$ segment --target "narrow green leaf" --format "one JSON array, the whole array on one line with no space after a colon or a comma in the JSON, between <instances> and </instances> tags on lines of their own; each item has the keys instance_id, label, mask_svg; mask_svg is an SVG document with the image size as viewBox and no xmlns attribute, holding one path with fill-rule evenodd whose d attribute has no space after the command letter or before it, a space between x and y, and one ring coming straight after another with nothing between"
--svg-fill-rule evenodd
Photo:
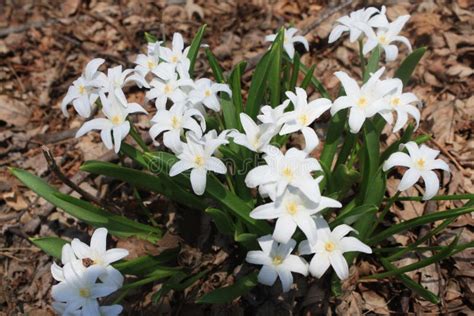
<instances>
[{"instance_id":1,"label":"narrow green leaf","mask_svg":"<svg viewBox=\"0 0 474 316\"><path fill-rule=\"evenodd\" d=\"M217 289L211 292L204 295L195 302L199 303L216 304L220 304L229 303L241 296L247 293L258 284L256 273L253 273L236 281L233 285Z\"/></svg>"},{"instance_id":2,"label":"narrow green leaf","mask_svg":"<svg viewBox=\"0 0 474 316\"><path fill-rule=\"evenodd\" d=\"M285 32L284 28L281 28L270 50L271 60L268 79L269 83L270 95L270 102L273 108L277 106L281 103L281 78L282 60L283 48L284 32Z\"/></svg>"},{"instance_id":3,"label":"narrow green leaf","mask_svg":"<svg viewBox=\"0 0 474 316\"><path fill-rule=\"evenodd\" d=\"M67 241L57 237L44 237L40 238L30 238L29 240L36 246L42 250L49 255L55 258L60 259L61 257L62 248L64 244L68 243Z\"/></svg>"},{"instance_id":4,"label":"narrow green leaf","mask_svg":"<svg viewBox=\"0 0 474 316\"><path fill-rule=\"evenodd\" d=\"M372 217L379 208L374 205L363 205L351 209L349 212L339 214L334 221L330 222L331 229L341 224L346 224L350 225L357 221L360 218L365 218Z\"/></svg>"},{"instance_id":5,"label":"narrow green leaf","mask_svg":"<svg viewBox=\"0 0 474 316\"><path fill-rule=\"evenodd\" d=\"M310 78L310 82L317 91L325 98L331 99L331 97L328 91L327 90L317 78L313 75ZM315 65L309 68L302 63L301 62L299 66L301 73L302 71L303 75L307 76L308 72L313 73L315 69L311 70ZM288 59L289 61L289 57L285 57Z\"/></svg>"},{"instance_id":6,"label":"narrow green leaf","mask_svg":"<svg viewBox=\"0 0 474 316\"><path fill-rule=\"evenodd\" d=\"M267 86L267 79L269 67L271 60L270 51L267 51L257 64L253 74L250 86L248 92L247 103L246 101L245 111L249 116L255 119L257 115L264 100L264 97Z\"/></svg>"},{"instance_id":7,"label":"narrow green leaf","mask_svg":"<svg viewBox=\"0 0 474 316\"><path fill-rule=\"evenodd\" d=\"M113 264L114 267L124 274L130 275L143 276L148 275L154 272L156 268L176 259L176 258L179 253L179 248L165 250L157 256L147 255L124 261Z\"/></svg>"},{"instance_id":8,"label":"narrow green leaf","mask_svg":"<svg viewBox=\"0 0 474 316\"><path fill-rule=\"evenodd\" d=\"M288 90L291 91L295 91L295 89L299 73L300 69L301 59L300 61L300 56L297 51L295 53L292 65L293 65L292 68L293 68L291 76L289 83Z\"/></svg>"},{"instance_id":9,"label":"narrow green leaf","mask_svg":"<svg viewBox=\"0 0 474 316\"><path fill-rule=\"evenodd\" d=\"M310 84L313 77L313 75L316 65L312 65L307 71L300 86L302 89L306 89L309 85Z\"/></svg>"},{"instance_id":10,"label":"narrow green leaf","mask_svg":"<svg viewBox=\"0 0 474 316\"><path fill-rule=\"evenodd\" d=\"M235 225L229 215L222 211L218 209L214 208L209 208L205 210L212 218L216 226L220 233L227 235L233 235L233 234L235 230Z\"/></svg>"},{"instance_id":11,"label":"narrow green leaf","mask_svg":"<svg viewBox=\"0 0 474 316\"><path fill-rule=\"evenodd\" d=\"M378 66L380 59L380 46L378 45L372 52L370 57L369 57L365 71L363 75L363 83L367 82L370 77L370 75L374 73L378 70Z\"/></svg>"},{"instance_id":12,"label":"narrow green leaf","mask_svg":"<svg viewBox=\"0 0 474 316\"><path fill-rule=\"evenodd\" d=\"M434 304L439 304L440 300L436 295L419 284L417 283L405 274L399 274L401 275L397 275L397 276L405 286L406 286L414 292L422 297L427 300ZM384 266L388 271L392 271L396 269L396 267L391 264L388 260L381 258L381 261Z\"/></svg>"},{"instance_id":13,"label":"narrow green leaf","mask_svg":"<svg viewBox=\"0 0 474 316\"><path fill-rule=\"evenodd\" d=\"M400 66L395 73L394 77L402 80L404 86L406 86L414 70L426 51L426 47L422 47L415 50L409 55L406 58L401 64Z\"/></svg>"},{"instance_id":14,"label":"narrow green leaf","mask_svg":"<svg viewBox=\"0 0 474 316\"><path fill-rule=\"evenodd\" d=\"M195 63L202 40L206 28L205 24L200 27L195 36L190 46L187 56L190 60L190 64L189 71L190 76L193 77Z\"/></svg>"},{"instance_id":15,"label":"narrow green leaf","mask_svg":"<svg viewBox=\"0 0 474 316\"><path fill-rule=\"evenodd\" d=\"M453 217L457 217L474 211L474 207L463 207L444 211L440 211L428 214L406 221L394 225L384 230L378 234L369 239L368 243L372 245L384 240L389 237L393 235L413 228L422 225L440 220L442 220Z\"/></svg>"},{"instance_id":16,"label":"narrow green leaf","mask_svg":"<svg viewBox=\"0 0 474 316\"><path fill-rule=\"evenodd\" d=\"M148 43L154 43L158 41L157 37L154 35L147 32L145 32L144 35L145 39L147 42Z\"/></svg>"},{"instance_id":17,"label":"narrow green leaf","mask_svg":"<svg viewBox=\"0 0 474 316\"><path fill-rule=\"evenodd\" d=\"M243 102L241 92L241 77L245 70L247 63L245 62L241 62L235 66L231 73L229 77L229 84L231 88L232 92L232 99L236 110L237 118L239 114L243 112Z\"/></svg>"},{"instance_id":18,"label":"narrow green leaf","mask_svg":"<svg viewBox=\"0 0 474 316\"><path fill-rule=\"evenodd\" d=\"M320 161L326 168L331 169L336 151L342 135L347 118L347 110L341 110L332 117L329 124L323 149L320 157Z\"/></svg>"},{"instance_id":19,"label":"narrow green leaf","mask_svg":"<svg viewBox=\"0 0 474 316\"><path fill-rule=\"evenodd\" d=\"M438 200L436 201L443 200L473 200L474 198L474 194L456 194L452 195L441 195L432 197L430 200ZM421 196L399 196L397 200L402 201L423 201L423 197Z\"/></svg>"},{"instance_id":20,"label":"narrow green leaf","mask_svg":"<svg viewBox=\"0 0 474 316\"><path fill-rule=\"evenodd\" d=\"M209 48L206 48L205 51L206 55L215 78L217 83L224 83L225 81L224 75L222 70L217 59Z\"/></svg>"}]
</instances>

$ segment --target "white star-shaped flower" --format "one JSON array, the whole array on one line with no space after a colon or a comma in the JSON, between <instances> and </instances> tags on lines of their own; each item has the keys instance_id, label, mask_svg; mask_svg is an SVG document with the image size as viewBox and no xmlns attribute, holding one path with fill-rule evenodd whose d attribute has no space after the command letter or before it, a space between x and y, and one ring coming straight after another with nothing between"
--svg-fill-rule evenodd
<instances>
[{"instance_id":1,"label":"white star-shaped flower","mask_svg":"<svg viewBox=\"0 0 474 316\"><path fill-rule=\"evenodd\" d=\"M295 36L295 35L299 30L295 28L291 28L285 29L284 33L283 46L284 49L290 58L293 59L295 51L294 45L298 42L302 43L306 50L307 51L309 51L309 45L307 39L303 36L299 35ZM276 38L277 34L273 34L265 37L265 41L273 42Z\"/></svg>"}]
</instances>

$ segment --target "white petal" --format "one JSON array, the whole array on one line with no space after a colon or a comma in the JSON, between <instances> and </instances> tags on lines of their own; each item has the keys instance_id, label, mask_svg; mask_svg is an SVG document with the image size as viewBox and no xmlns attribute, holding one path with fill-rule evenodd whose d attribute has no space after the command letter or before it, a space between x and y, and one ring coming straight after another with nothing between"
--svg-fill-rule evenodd
<instances>
[{"instance_id":1,"label":"white petal","mask_svg":"<svg viewBox=\"0 0 474 316\"><path fill-rule=\"evenodd\" d=\"M91 120L84 123L81 128L77 131L76 136L76 138L83 136L83 135L92 130L100 130L112 127L112 123L108 120L104 118L97 118L92 120Z\"/></svg>"},{"instance_id":2,"label":"white petal","mask_svg":"<svg viewBox=\"0 0 474 316\"><path fill-rule=\"evenodd\" d=\"M286 258L292 252L296 245L296 241L292 239L290 239L288 243L283 243L279 244L277 250L276 248L275 254L280 256L282 258Z\"/></svg>"},{"instance_id":3,"label":"white petal","mask_svg":"<svg viewBox=\"0 0 474 316\"><path fill-rule=\"evenodd\" d=\"M192 187L195 194L200 195L204 193L206 187L207 175L207 171L204 169L198 168L200 169L195 168L197 169L192 169L190 178Z\"/></svg>"},{"instance_id":4,"label":"white petal","mask_svg":"<svg viewBox=\"0 0 474 316\"><path fill-rule=\"evenodd\" d=\"M328 43L330 44L334 42L340 38L343 32L349 31L349 28L343 25L336 25L332 30L329 36Z\"/></svg>"},{"instance_id":5,"label":"white petal","mask_svg":"<svg viewBox=\"0 0 474 316\"><path fill-rule=\"evenodd\" d=\"M278 245L273 239L272 235L268 234L257 239L259 245L265 254L269 255L275 251L276 251Z\"/></svg>"},{"instance_id":6,"label":"white petal","mask_svg":"<svg viewBox=\"0 0 474 316\"><path fill-rule=\"evenodd\" d=\"M378 45L378 41L376 39L370 38L366 41L366 42L363 47L363 54L365 55L371 51Z\"/></svg>"},{"instance_id":7,"label":"white petal","mask_svg":"<svg viewBox=\"0 0 474 316\"><path fill-rule=\"evenodd\" d=\"M293 277L290 271L282 268L277 270L278 275L280 279L282 286L283 293L284 292L288 292L291 288L292 283L293 285Z\"/></svg>"},{"instance_id":8,"label":"white petal","mask_svg":"<svg viewBox=\"0 0 474 316\"><path fill-rule=\"evenodd\" d=\"M386 45L388 46L383 46L386 56L386 60L388 61L392 61L396 59L398 55L398 50L397 46L393 45Z\"/></svg>"},{"instance_id":9,"label":"white petal","mask_svg":"<svg viewBox=\"0 0 474 316\"><path fill-rule=\"evenodd\" d=\"M420 172L413 168L411 168L406 171L401 180L398 186L398 191L402 191L406 190L414 185L418 180L420 176Z\"/></svg>"},{"instance_id":10,"label":"white petal","mask_svg":"<svg viewBox=\"0 0 474 316\"><path fill-rule=\"evenodd\" d=\"M117 290L117 287L110 284L106 284L96 283L91 290L91 297L98 298L104 297L109 295Z\"/></svg>"},{"instance_id":11,"label":"white petal","mask_svg":"<svg viewBox=\"0 0 474 316\"><path fill-rule=\"evenodd\" d=\"M106 251L106 246L108 230L102 227L95 230L91 238L90 247L96 251L100 253L102 253Z\"/></svg>"},{"instance_id":12,"label":"white petal","mask_svg":"<svg viewBox=\"0 0 474 316\"><path fill-rule=\"evenodd\" d=\"M105 129L101 131L101 138L104 144L107 149L111 149L113 148L112 133L111 129Z\"/></svg>"},{"instance_id":13,"label":"white petal","mask_svg":"<svg viewBox=\"0 0 474 316\"><path fill-rule=\"evenodd\" d=\"M99 304L98 304L97 300L94 300L88 299L82 308L82 315L95 316L101 316L99 308Z\"/></svg>"},{"instance_id":14,"label":"white petal","mask_svg":"<svg viewBox=\"0 0 474 316\"><path fill-rule=\"evenodd\" d=\"M302 258L298 256L294 255L289 255L284 261L282 265L287 269L291 271L292 272L298 273L303 275L306 276L308 275L308 263Z\"/></svg>"},{"instance_id":15,"label":"white petal","mask_svg":"<svg viewBox=\"0 0 474 316\"><path fill-rule=\"evenodd\" d=\"M304 240L302 241L301 241L298 247L298 251L300 255L307 255L312 254L315 252L313 247L311 245L308 240Z\"/></svg>"},{"instance_id":16,"label":"white petal","mask_svg":"<svg viewBox=\"0 0 474 316\"><path fill-rule=\"evenodd\" d=\"M421 173L421 177L423 178L425 185L425 192L423 196L423 200L428 200L435 196L439 189L439 180L435 172L431 171L426 171Z\"/></svg>"},{"instance_id":17,"label":"white petal","mask_svg":"<svg viewBox=\"0 0 474 316\"><path fill-rule=\"evenodd\" d=\"M185 171L194 167L194 164L190 162L182 160L178 161L171 167L169 174L172 178L173 177Z\"/></svg>"},{"instance_id":18,"label":"white petal","mask_svg":"<svg viewBox=\"0 0 474 316\"><path fill-rule=\"evenodd\" d=\"M248 263L258 265L267 265L272 264L270 257L262 251L249 251L247 254L246 259L245 259Z\"/></svg>"},{"instance_id":19,"label":"white petal","mask_svg":"<svg viewBox=\"0 0 474 316\"><path fill-rule=\"evenodd\" d=\"M290 240L296 229L297 225L291 216L286 214L282 216L276 221L275 229L274 230L273 237L277 242L284 243L288 243Z\"/></svg>"},{"instance_id":20,"label":"white petal","mask_svg":"<svg viewBox=\"0 0 474 316\"><path fill-rule=\"evenodd\" d=\"M205 168L210 171L221 174L226 174L227 172L227 168L225 164L222 161L215 157L211 157L206 160Z\"/></svg>"},{"instance_id":21,"label":"white petal","mask_svg":"<svg viewBox=\"0 0 474 316\"><path fill-rule=\"evenodd\" d=\"M295 216L293 216L294 220L299 228L301 229L310 243L315 243L317 239L317 231L316 226L314 222L309 214L305 214L301 213L303 214L298 214Z\"/></svg>"},{"instance_id":22,"label":"white petal","mask_svg":"<svg viewBox=\"0 0 474 316\"><path fill-rule=\"evenodd\" d=\"M304 128L300 130L302 131L305 141L305 146L304 151L308 153L310 153L317 147L319 143L319 139L316 133L313 128L308 127L304 127Z\"/></svg>"},{"instance_id":23,"label":"white petal","mask_svg":"<svg viewBox=\"0 0 474 316\"><path fill-rule=\"evenodd\" d=\"M331 234L331 235L334 239L339 240L341 239L349 233L353 231L355 231L351 226L344 224L338 225L340 226L335 227Z\"/></svg>"},{"instance_id":24,"label":"white petal","mask_svg":"<svg viewBox=\"0 0 474 316\"><path fill-rule=\"evenodd\" d=\"M329 254L329 261L334 270L339 278L339 279L343 280L348 278L349 276L349 270L348 265L344 257L341 252L337 251L334 251Z\"/></svg>"},{"instance_id":25,"label":"white petal","mask_svg":"<svg viewBox=\"0 0 474 316\"><path fill-rule=\"evenodd\" d=\"M372 253L372 251L370 247L363 243L358 239L354 237L343 237L339 244L341 248L343 253L356 251L366 253Z\"/></svg>"},{"instance_id":26,"label":"white petal","mask_svg":"<svg viewBox=\"0 0 474 316\"><path fill-rule=\"evenodd\" d=\"M313 257L310 263L309 270L312 276L316 277L317 278L321 278L330 266L329 258L328 258L327 254L323 253L318 253L313 256Z\"/></svg>"},{"instance_id":27,"label":"white petal","mask_svg":"<svg viewBox=\"0 0 474 316\"><path fill-rule=\"evenodd\" d=\"M65 264L77 259L74 253L74 251L72 247L71 248L71 244L67 243L62 247L61 260L62 264L65 265Z\"/></svg>"},{"instance_id":28,"label":"white petal","mask_svg":"<svg viewBox=\"0 0 474 316\"><path fill-rule=\"evenodd\" d=\"M352 78L346 73L341 71L339 71L334 74L338 78L342 85L345 91L347 96L354 96L358 97L360 93L360 89L359 86L356 81Z\"/></svg>"},{"instance_id":29,"label":"white petal","mask_svg":"<svg viewBox=\"0 0 474 316\"><path fill-rule=\"evenodd\" d=\"M106 251L104 259L107 264L110 264L122 259L128 256L129 253L128 250L120 248L114 248Z\"/></svg>"},{"instance_id":30,"label":"white petal","mask_svg":"<svg viewBox=\"0 0 474 316\"><path fill-rule=\"evenodd\" d=\"M274 268L270 266L266 265L261 268L261 269L258 275L258 282L265 285L270 286L274 284L276 280L278 275Z\"/></svg>"},{"instance_id":31,"label":"white petal","mask_svg":"<svg viewBox=\"0 0 474 316\"><path fill-rule=\"evenodd\" d=\"M90 258L92 254L91 250L89 246L78 239L76 238L74 238L71 242L71 246L74 251L75 255L80 259L86 258Z\"/></svg>"},{"instance_id":32,"label":"white petal","mask_svg":"<svg viewBox=\"0 0 474 316\"><path fill-rule=\"evenodd\" d=\"M350 107L354 105L352 100L353 99L347 96L341 96L336 99L332 105L330 111L333 116L338 112L343 109Z\"/></svg>"},{"instance_id":33,"label":"white petal","mask_svg":"<svg viewBox=\"0 0 474 316\"><path fill-rule=\"evenodd\" d=\"M244 130L246 135L247 135L251 138L255 136L259 131L257 126L253 120L245 113L241 113L240 116L240 121Z\"/></svg>"},{"instance_id":34,"label":"white petal","mask_svg":"<svg viewBox=\"0 0 474 316\"><path fill-rule=\"evenodd\" d=\"M262 184L268 181L265 180L269 180L274 178L275 177L271 177L272 173L268 165L262 165L264 166L259 166L251 170L250 171L247 175L245 179L245 182L248 188L254 188L261 184Z\"/></svg>"},{"instance_id":35,"label":"white petal","mask_svg":"<svg viewBox=\"0 0 474 316\"><path fill-rule=\"evenodd\" d=\"M106 272L99 277L100 280L104 283L108 285L113 287L118 288L122 287L124 279L123 275L116 269L110 265L106 267Z\"/></svg>"},{"instance_id":36,"label":"white petal","mask_svg":"<svg viewBox=\"0 0 474 316\"><path fill-rule=\"evenodd\" d=\"M85 69L85 75L86 79L90 80L93 79L94 74L96 73L98 68L105 62L105 60L101 58L95 58L88 62Z\"/></svg>"},{"instance_id":37,"label":"white petal","mask_svg":"<svg viewBox=\"0 0 474 316\"><path fill-rule=\"evenodd\" d=\"M396 152L392 154L391 154L389 158L384 162L383 166L383 170L386 171L391 168L395 166L402 166L410 168L413 164L413 162L411 158L406 153L400 152Z\"/></svg>"},{"instance_id":38,"label":"white petal","mask_svg":"<svg viewBox=\"0 0 474 316\"><path fill-rule=\"evenodd\" d=\"M359 132L366 118L364 112L358 108L357 107L353 107L350 111L349 116L349 124L351 133L355 133L354 134Z\"/></svg>"},{"instance_id":39,"label":"white petal","mask_svg":"<svg viewBox=\"0 0 474 316\"><path fill-rule=\"evenodd\" d=\"M428 168L433 169L438 169L443 170L449 172L450 172L450 169L448 164L442 160L441 159L437 159L433 161L428 163Z\"/></svg>"},{"instance_id":40,"label":"white petal","mask_svg":"<svg viewBox=\"0 0 474 316\"><path fill-rule=\"evenodd\" d=\"M282 214L281 210L276 208L274 202L270 203L269 203L261 205L257 207L249 214L251 218L258 219L273 219L278 217L282 215Z\"/></svg>"}]
</instances>

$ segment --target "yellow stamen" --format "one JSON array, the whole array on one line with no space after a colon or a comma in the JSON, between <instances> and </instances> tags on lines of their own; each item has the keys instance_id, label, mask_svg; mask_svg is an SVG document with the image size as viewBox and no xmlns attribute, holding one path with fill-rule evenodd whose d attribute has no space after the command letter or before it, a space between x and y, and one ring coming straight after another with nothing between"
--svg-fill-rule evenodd
<instances>
[{"instance_id":1,"label":"yellow stamen","mask_svg":"<svg viewBox=\"0 0 474 316\"><path fill-rule=\"evenodd\" d=\"M119 115L114 115L111 120L112 124L116 125L120 125L123 121L121 116Z\"/></svg>"},{"instance_id":2,"label":"yellow stamen","mask_svg":"<svg viewBox=\"0 0 474 316\"><path fill-rule=\"evenodd\" d=\"M283 260L280 256L277 256L273 257L272 261L273 265L278 265L282 264Z\"/></svg>"},{"instance_id":3,"label":"yellow stamen","mask_svg":"<svg viewBox=\"0 0 474 316\"><path fill-rule=\"evenodd\" d=\"M181 125L181 121L178 117L174 116L171 119L171 124L174 129L176 129L180 127Z\"/></svg>"},{"instance_id":4,"label":"yellow stamen","mask_svg":"<svg viewBox=\"0 0 474 316\"><path fill-rule=\"evenodd\" d=\"M384 35L386 34L380 34L378 37L378 39L379 43L383 45L387 45L388 44L388 40L386 36Z\"/></svg>"},{"instance_id":5,"label":"yellow stamen","mask_svg":"<svg viewBox=\"0 0 474 316\"><path fill-rule=\"evenodd\" d=\"M416 160L416 165L418 169L424 169L425 167L426 162L424 158L420 158Z\"/></svg>"},{"instance_id":6,"label":"yellow stamen","mask_svg":"<svg viewBox=\"0 0 474 316\"><path fill-rule=\"evenodd\" d=\"M82 297L86 298L90 296L91 294L89 289L85 288L81 288L79 291L79 295Z\"/></svg>"},{"instance_id":7,"label":"yellow stamen","mask_svg":"<svg viewBox=\"0 0 474 316\"><path fill-rule=\"evenodd\" d=\"M335 244L333 242L329 241L325 243L325 250L329 252L332 252L335 248Z\"/></svg>"},{"instance_id":8,"label":"yellow stamen","mask_svg":"<svg viewBox=\"0 0 474 316\"><path fill-rule=\"evenodd\" d=\"M194 160L195 164L199 166L200 167L202 167L204 164L204 158L202 156L198 155L199 156L196 156Z\"/></svg>"},{"instance_id":9,"label":"yellow stamen","mask_svg":"<svg viewBox=\"0 0 474 316\"><path fill-rule=\"evenodd\" d=\"M212 92L208 89L206 89L204 94L207 98L208 97L212 95Z\"/></svg>"},{"instance_id":10,"label":"yellow stamen","mask_svg":"<svg viewBox=\"0 0 474 316\"><path fill-rule=\"evenodd\" d=\"M309 121L309 119L307 115L305 114L303 114L298 117L298 122L299 120L300 124L305 126L308 125Z\"/></svg>"},{"instance_id":11,"label":"yellow stamen","mask_svg":"<svg viewBox=\"0 0 474 316\"><path fill-rule=\"evenodd\" d=\"M290 215L295 215L297 213L298 209L298 204L294 201L292 201L288 203L286 207L287 211Z\"/></svg>"},{"instance_id":12,"label":"yellow stamen","mask_svg":"<svg viewBox=\"0 0 474 316\"><path fill-rule=\"evenodd\" d=\"M392 107L393 105L394 107L399 105L400 103L401 102L399 97L395 97L393 99L392 97L390 104L391 102Z\"/></svg>"},{"instance_id":13,"label":"yellow stamen","mask_svg":"<svg viewBox=\"0 0 474 316\"><path fill-rule=\"evenodd\" d=\"M164 86L164 90L165 94L168 94L172 92L173 91L173 87L169 84L167 84Z\"/></svg>"},{"instance_id":14,"label":"yellow stamen","mask_svg":"<svg viewBox=\"0 0 474 316\"><path fill-rule=\"evenodd\" d=\"M79 84L79 93L81 94L85 94L86 90L85 86L81 84L80 86Z\"/></svg>"},{"instance_id":15,"label":"yellow stamen","mask_svg":"<svg viewBox=\"0 0 474 316\"><path fill-rule=\"evenodd\" d=\"M357 100L357 105L362 108L366 107L368 102L367 101L366 97L362 96Z\"/></svg>"},{"instance_id":16,"label":"yellow stamen","mask_svg":"<svg viewBox=\"0 0 474 316\"><path fill-rule=\"evenodd\" d=\"M283 169L282 174L285 177L289 180L291 180L293 177L293 170L291 168L287 167Z\"/></svg>"},{"instance_id":17,"label":"yellow stamen","mask_svg":"<svg viewBox=\"0 0 474 316\"><path fill-rule=\"evenodd\" d=\"M148 60L147 65L150 70L154 69L156 67L156 63L154 61L150 60Z\"/></svg>"},{"instance_id":18,"label":"yellow stamen","mask_svg":"<svg viewBox=\"0 0 474 316\"><path fill-rule=\"evenodd\" d=\"M177 63L178 61L178 56L174 55L171 57L171 63Z\"/></svg>"}]
</instances>

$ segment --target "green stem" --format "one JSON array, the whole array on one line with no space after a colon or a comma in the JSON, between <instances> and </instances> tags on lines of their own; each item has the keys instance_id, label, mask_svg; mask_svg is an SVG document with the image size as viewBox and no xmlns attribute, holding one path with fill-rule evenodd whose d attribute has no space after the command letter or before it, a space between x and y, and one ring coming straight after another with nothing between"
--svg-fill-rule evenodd
<instances>
[{"instance_id":1,"label":"green stem","mask_svg":"<svg viewBox=\"0 0 474 316\"><path fill-rule=\"evenodd\" d=\"M398 192L388 200L382 212L377 219L376 222L370 230L370 232L369 236L372 235L373 232L383 220L387 214L391 207L394 203L398 199L401 192L400 191L396 191Z\"/></svg>"},{"instance_id":2,"label":"green stem","mask_svg":"<svg viewBox=\"0 0 474 316\"><path fill-rule=\"evenodd\" d=\"M362 39L359 39L359 54L361 65L361 69L363 77L365 73L365 59L363 53L363 43Z\"/></svg>"},{"instance_id":3,"label":"green stem","mask_svg":"<svg viewBox=\"0 0 474 316\"><path fill-rule=\"evenodd\" d=\"M148 152L149 150L146 144L132 122L130 122L130 134L135 141L141 148L144 152Z\"/></svg>"},{"instance_id":4,"label":"green stem","mask_svg":"<svg viewBox=\"0 0 474 316\"><path fill-rule=\"evenodd\" d=\"M457 194L453 195L445 195L435 196L430 199L431 200L455 200L474 199L474 194ZM423 201L423 197L419 196L402 196L397 198L400 201Z\"/></svg>"}]
</instances>

